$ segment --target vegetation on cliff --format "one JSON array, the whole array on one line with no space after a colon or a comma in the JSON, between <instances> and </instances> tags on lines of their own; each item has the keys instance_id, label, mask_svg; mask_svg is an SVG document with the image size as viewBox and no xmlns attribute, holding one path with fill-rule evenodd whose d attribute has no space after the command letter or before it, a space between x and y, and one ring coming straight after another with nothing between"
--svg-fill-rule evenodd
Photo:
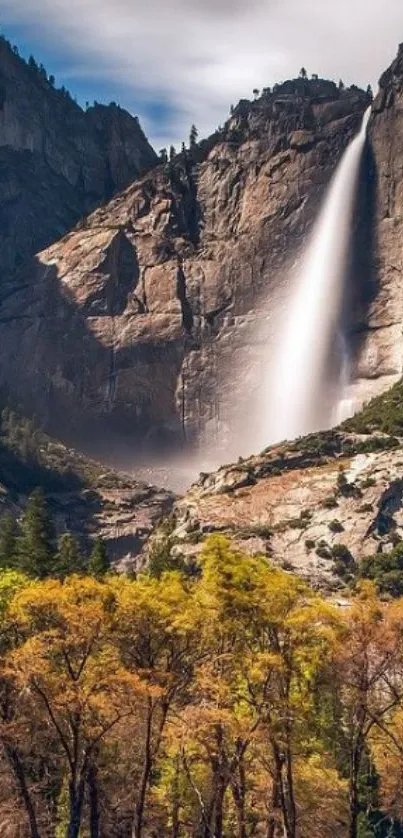
<instances>
[{"instance_id":1,"label":"vegetation on cliff","mask_svg":"<svg viewBox=\"0 0 403 838\"><path fill-rule=\"evenodd\" d=\"M342 426L345 430L363 434L369 434L378 431L388 434L399 436L403 436L403 381L399 381L389 390L377 397L373 399L358 413L353 417L347 420Z\"/></svg>"}]
</instances>

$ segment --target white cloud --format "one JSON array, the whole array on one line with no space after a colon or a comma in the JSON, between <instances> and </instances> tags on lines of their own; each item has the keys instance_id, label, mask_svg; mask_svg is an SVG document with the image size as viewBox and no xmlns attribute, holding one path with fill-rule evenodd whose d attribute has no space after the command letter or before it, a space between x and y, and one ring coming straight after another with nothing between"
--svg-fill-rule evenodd
<instances>
[{"instance_id":1,"label":"white cloud","mask_svg":"<svg viewBox=\"0 0 403 838\"><path fill-rule=\"evenodd\" d=\"M162 124L151 138L157 145L186 136L191 123L196 122L202 136L224 121L229 106L243 96L251 96L252 88L267 86L287 77L296 75L302 64L311 72L363 85L374 82L395 55L398 42L403 39L403 0L386 0L376 4L367 0L249 0L0 0L0 12L3 23L25 23L38 40L47 37L68 55L71 63L71 87L74 92L74 75L111 79L133 92L133 99L165 101L174 109L176 116L173 124Z\"/></svg>"}]
</instances>

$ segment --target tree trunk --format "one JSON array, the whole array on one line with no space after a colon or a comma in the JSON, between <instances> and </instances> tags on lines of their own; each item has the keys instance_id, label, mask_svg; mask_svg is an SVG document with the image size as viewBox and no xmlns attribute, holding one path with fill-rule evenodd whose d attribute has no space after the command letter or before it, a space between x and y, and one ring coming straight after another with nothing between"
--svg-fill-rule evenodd
<instances>
[{"instance_id":1,"label":"tree trunk","mask_svg":"<svg viewBox=\"0 0 403 838\"><path fill-rule=\"evenodd\" d=\"M33 806L26 779L24 767L18 753L17 749L8 744L4 744L4 750L16 780L19 790L28 818L30 829L30 838L40 838L40 836L37 824L35 811Z\"/></svg>"},{"instance_id":2,"label":"tree trunk","mask_svg":"<svg viewBox=\"0 0 403 838\"><path fill-rule=\"evenodd\" d=\"M171 838L179 838L180 826L180 816L181 804L179 788L180 760L179 755L176 760L176 764L174 782L173 784L172 819Z\"/></svg>"},{"instance_id":3,"label":"tree trunk","mask_svg":"<svg viewBox=\"0 0 403 838\"><path fill-rule=\"evenodd\" d=\"M92 762L89 767L88 774L89 803L90 809L90 838L99 838L100 834L99 800L99 794L97 772L95 765Z\"/></svg>"},{"instance_id":4,"label":"tree trunk","mask_svg":"<svg viewBox=\"0 0 403 838\"><path fill-rule=\"evenodd\" d=\"M77 787L73 780L70 783L69 789L70 799L70 813L69 824L67 834L67 838L79 838L84 797L84 787L85 789L84 779L80 779Z\"/></svg>"},{"instance_id":5,"label":"tree trunk","mask_svg":"<svg viewBox=\"0 0 403 838\"><path fill-rule=\"evenodd\" d=\"M359 787L359 775L361 766L362 752L362 743L359 737L353 748L351 756L350 765L349 801L349 809L350 813L349 822L349 830L348 834L349 838L357 838L358 832L358 819L360 810Z\"/></svg>"},{"instance_id":6,"label":"tree trunk","mask_svg":"<svg viewBox=\"0 0 403 838\"><path fill-rule=\"evenodd\" d=\"M144 815L145 803L148 785L152 767L152 721L153 715L152 700L148 699L148 707L146 727L146 737L144 751L144 761L137 802L135 812L134 823L132 833L132 838L142 838L144 819Z\"/></svg>"},{"instance_id":7,"label":"tree trunk","mask_svg":"<svg viewBox=\"0 0 403 838\"><path fill-rule=\"evenodd\" d=\"M215 802L211 835L215 838L222 838L223 834L223 813L225 793L227 784L224 776L222 775L217 778L218 783L217 788L217 792L215 796Z\"/></svg>"},{"instance_id":8,"label":"tree trunk","mask_svg":"<svg viewBox=\"0 0 403 838\"><path fill-rule=\"evenodd\" d=\"M280 805L279 782L278 776L273 777L273 786L271 798L270 814L268 818L266 838L277 838L279 829L279 809Z\"/></svg>"},{"instance_id":9,"label":"tree trunk","mask_svg":"<svg viewBox=\"0 0 403 838\"><path fill-rule=\"evenodd\" d=\"M295 838L296 834L296 809L294 793L293 772L292 757L291 748L288 748L285 761L285 777L284 782L286 803L288 815L288 827L287 838Z\"/></svg>"},{"instance_id":10,"label":"tree trunk","mask_svg":"<svg viewBox=\"0 0 403 838\"><path fill-rule=\"evenodd\" d=\"M239 776L238 783L235 779L231 786L236 811L237 819L237 838L246 838L246 818L245 805L246 791L245 770L242 756L239 761Z\"/></svg>"}]
</instances>

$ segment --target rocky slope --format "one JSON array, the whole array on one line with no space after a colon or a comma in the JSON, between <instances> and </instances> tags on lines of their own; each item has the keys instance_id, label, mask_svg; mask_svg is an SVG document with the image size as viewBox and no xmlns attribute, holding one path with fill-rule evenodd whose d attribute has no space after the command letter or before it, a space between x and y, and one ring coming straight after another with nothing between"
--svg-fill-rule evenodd
<instances>
[{"instance_id":1,"label":"rocky slope","mask_svg":"<svg viewBox=\"0 0 403 838\"><path fill-rule=\"evenodd\" d=\"M46 72L32 61L27 65L4 38L0 38L0 278L7 276L29 256L59 238L85 214L123 188L137 176L156 164L157 158L147 141L136 119L116 106L95 106L84 112L71 98L67 92L54 89L54 80L48 81Z\"/></svg>"},{"instance_id":2,"label":"rocky slope","mask_svg":"<svg viewBox=\"0 0 403 838\"><path fill-rule=\"evenodd\" d=\"M129 476L109 469L50 438L37 429L31 421L20 418L8 410L2 413L0 439L0 515L9 510L15 517L19 517L26 504L28 495L39 485L43 488L58 533L72 531L84 545L91 539L98 536L105 540L109 556L112 561L131 564L140 553L150 533L161 518L170 512L174 499L171 493L135 480Z\"/></svg>"},{"instance_id":3,"label":"rocky slope","mask_svg":"<svg viewBox=\"0 0 403 838\"><path fill-rule=\"evenodd\" d=\"M93 436L96 424L132 438L159 440L225 439L234 423L233 406L239 423L250 409L251 392L259 386L262 348L270 339L274 298L283 292L288 269L310 230L319 203L340 155L357 129L369 97L359 89L339 90L332 82L298 79L266 92L255 102L241 101L222 131L134 184L63 239L37 256L3 286L0 337L4 350L0 364L0 384L12 389L27 410L35 411L43 423L58 430L82 432L86 420Z\"/></svg>"},{"instance_id":4,"label":"rocky slope","mask_svg":"<svg viewBox=\"0 0 403 838\"><path fill-rule=\"evenodd\" d=\"M352 565L378 553L387 553L403 540L403 385L399 384L385 396L378 397L359 415L341 428L270 448L261 454L221 468L213 474L201 474L199 481L174 505L169 542L172 557L194 563L206 537L213 533L223 533L250 554L263 554L279 565L308 579L315 587L335 589L343 585ZM150 545L160 542L161 534L157 528Z\"/></svg>"}]
</instances>

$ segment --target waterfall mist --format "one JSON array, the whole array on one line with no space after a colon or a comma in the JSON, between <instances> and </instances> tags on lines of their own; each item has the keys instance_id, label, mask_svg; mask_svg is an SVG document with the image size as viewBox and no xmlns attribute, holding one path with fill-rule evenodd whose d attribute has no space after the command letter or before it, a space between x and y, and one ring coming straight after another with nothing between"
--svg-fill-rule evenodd
<instances>
[{"instance_id":1,"label":"waterfall mist","mask_svg":"<svg viewBox=\"0 0 403 838\"><path fill-rule=\"evenodd\" d=\"M340 324L346 274L348 265L354 209L361 161L366 139L366 131L371 109L367 108L360 131L347 147L330 184L325 202L314 228L307 250L297 271L280 331L280 336L266 382L263 415L266 419L261 442L266 445L285 439L292 439L304 434L336 424L351 408L343 392L348 381L348 355L344 336L340 330Z\"/></svg>"},{"instance_id":2,"label":"waterfall mist","mask_svg":"<svg viewBox=\"0 0 403 838\"><path fill-rule=\"evenodd\" d=\"M136 465L136 475L146 480L183 492L201 471L211 472L224 462L234 461L239 455L247 456L277 442L336 425L353 413L354 405L349 397L350 369L349 347L343 329L343 309L345 302L345 287L350 265L353 221L370 107L363 117L360 131L347 147L330 182L324 202L301 260L291 279L291 290L280 314L277 308L275 297L271 289L270 304L261 305L261 319L249 327L253 334L245 335L245 349L235 362L233 371L234 393L227 414L222 411L215 435L208 436L196 446L175 453L162 460L156 455L155 462L150 462L149 455Z\"/></svg>"}]
</instances>

